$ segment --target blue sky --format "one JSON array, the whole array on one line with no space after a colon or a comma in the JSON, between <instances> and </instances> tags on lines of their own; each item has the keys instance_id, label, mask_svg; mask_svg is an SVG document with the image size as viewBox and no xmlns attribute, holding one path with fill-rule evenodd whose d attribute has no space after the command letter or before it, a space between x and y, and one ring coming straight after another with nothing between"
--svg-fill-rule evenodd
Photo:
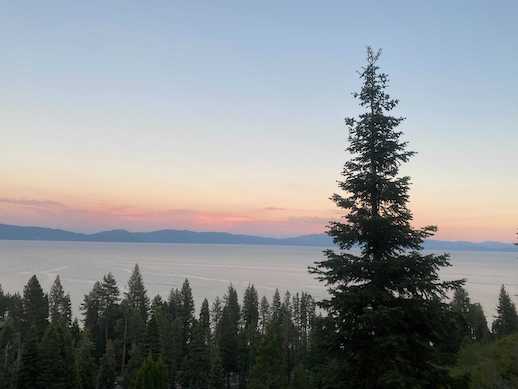
<instances>
[{"instance_id":1,"label":"blue sky","mask_svg":"<svg viewBox=\"0 0 518 389\"><path fill-rule=\"evenodd\" d=\"M4 203L0 202L0 219L23 224L43 224L85 230L122 226L136 229L178 227L283 235L319 231L335 210L327 198L335 189L335 181L346 157L343 116L359 112L349 93L359 88L356 70L363 64L366 45L383 48L381 67L391 75L391 93L401 100L400 111L407 119L402 128L418 155L403 171L413 176L412 202L417 224L438 224L443 238L512 240L518 220L516 167L518 163L518 3L514 2L338 2L258 2L172 2L91 1L87 2L6 2L0 15L0 31L3 59L0 63L0 130L3 140L0 175ZM14 206L22 201L57 202L70 211ZM113 209L132 209L131 215L113 213ZM180 210L205 220L177 216ZM272 216L272 208L284 210Z\"/></svg>"}]
</instances>

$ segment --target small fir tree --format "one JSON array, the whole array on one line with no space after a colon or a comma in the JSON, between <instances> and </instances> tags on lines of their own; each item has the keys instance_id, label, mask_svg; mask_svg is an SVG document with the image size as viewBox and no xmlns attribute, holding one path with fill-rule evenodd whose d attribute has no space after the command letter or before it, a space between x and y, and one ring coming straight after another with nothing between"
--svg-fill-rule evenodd
<instances>
[{"instance_id":1,"label":"small fir tree","mask_svg":"<svg viewBox=\"0 0 518 389\"><path fill-rule=\"evenodd\" d=\"M512 301L503 284L501 287L497 309L497 314L494 321L492 325L492 330L495 335L500 336L508 335L518 330L518 317L515 305Z\"/></svg>"}]
</instances>

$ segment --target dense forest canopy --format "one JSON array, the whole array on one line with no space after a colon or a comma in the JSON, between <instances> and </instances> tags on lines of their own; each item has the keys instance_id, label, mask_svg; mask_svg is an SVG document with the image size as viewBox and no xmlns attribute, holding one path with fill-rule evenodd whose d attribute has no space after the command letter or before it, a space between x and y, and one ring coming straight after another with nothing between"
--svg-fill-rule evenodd
<instances>
[{"instance_id":1,"label":"dense forest canopy","mask_svg":"<svg viewBox=\"0 0 518 389\"><path fill-rule=\"evenodd\" d=\"M247 286L241 300L235 288L229 285L226 295L209 303L206 299L195 309L190 283L186 279L181 288L172 290L167 299L157 295L150 301L139 267L135 266L127 286L127 292L121 293L115 280L109 273L94 285L83 301L81 320L71 318L70 300L57 277L49 292L45 294L36 276L30 278L21 294L5 293L0 286L0 389L31 388L60 388L103 389L120 387L127 388L186 388L205 389L228 388L335 388L354 387L337 359L329 318L318 309L311 295L305 292L291 294L275 291L271 301L265 296L259 296L253 285ZM453 345L462 346L459 353L452 355L459 360L448 369L452 382L449 387L492 388L495 382L518 382L518 373L509 361L518 346L518 325L516 310L503 286L491 332L480 304L472 303L465 289L457 288L448 306L456 324L449 338ZM488 386L480 386L479 382L486 382Z\"/></svg>"}]
</instances>

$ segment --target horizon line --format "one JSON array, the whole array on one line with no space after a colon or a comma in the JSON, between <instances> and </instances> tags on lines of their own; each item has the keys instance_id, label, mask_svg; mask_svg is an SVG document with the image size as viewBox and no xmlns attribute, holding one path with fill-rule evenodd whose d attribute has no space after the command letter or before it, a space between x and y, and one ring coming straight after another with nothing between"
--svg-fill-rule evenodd
<instances>
[{"instance_id":1,"label":"horizon line","mask_svg":"<svg viewBox=\"0 0 518 389\"><path fill-rule=\"evenodd\" d=\"M93 232L78 232L78 231L61 228L38 225L32 225L10 224L0 222L0 226L18 227L27 228L37 228L61 231L89 236L105 232L120 231L131 233L151 233L163 231L174 231L200 233L221 233L236 236L258 237L260 238L280 240L312 236L319 236L326 235L328 236L326 232L282 236L266 235L242 233L217 230L199 230L180 228L182 229L171 227L158 229L144 230L132 230L124 228L100 229ZM517 243L511 242L492 240L479 240L481 241L463 240L435 239L426 239L423 241L432 241L458 243L471 243L475 244L494 243L509 245L518 245Z\"/></svg>"}]
</instances>

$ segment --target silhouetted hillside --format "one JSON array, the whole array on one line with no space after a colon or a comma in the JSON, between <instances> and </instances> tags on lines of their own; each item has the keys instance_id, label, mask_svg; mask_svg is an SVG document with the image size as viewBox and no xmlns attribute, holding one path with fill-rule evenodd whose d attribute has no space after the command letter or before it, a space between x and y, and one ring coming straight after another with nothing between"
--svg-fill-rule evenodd
<instances>
[{"instance_id":1,"label":"silhouetted hillside","mask_svg":"<svg viewBox=\"0 0 518 389\"><path fill-rule=\"evenodd\" d=\"M325 247L332 245L331 239L325 234L315 234L286 238L276 238L220 232L198 232L186 230L176 230L170 229L147 232L132 232L120 229L106 231L90 234L78 233L64 230L39 227L0 224L0 240L32 240L55 241L114 242L155 243L181 243L204 244L235 244L268 245L319 246ZM488 241L479 243L462 241L427 240L424 245L424 249L447 251L510 251L518 252L518 246L506 243Z\"/></svg>"}]
</instances>

